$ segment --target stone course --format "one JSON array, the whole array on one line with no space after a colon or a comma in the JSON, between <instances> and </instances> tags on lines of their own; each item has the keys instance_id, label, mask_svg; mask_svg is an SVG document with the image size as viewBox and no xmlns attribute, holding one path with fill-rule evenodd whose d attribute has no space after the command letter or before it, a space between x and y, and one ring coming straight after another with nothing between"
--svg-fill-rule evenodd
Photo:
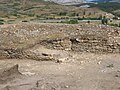
<instances>
[{"instance_id":1,"label":"stone course","mask_svg":"<svg viewBox=\"0 0 120 90\"><path fill-rule=\"evenodd\" d=\"M7 25L1 25L0 28L0 58L26 58L26 51L28 52L29 50L37 45L39 46L39 45L43 46L48 49L55 50L73 51L77 52L81 52L100 53L120 53L120 28L116 27L107 26L103 25L85 24L77 24L73 25L63 24L45 24L27 23L19 23L21 24Z\"/></svg>"}]
</instances>

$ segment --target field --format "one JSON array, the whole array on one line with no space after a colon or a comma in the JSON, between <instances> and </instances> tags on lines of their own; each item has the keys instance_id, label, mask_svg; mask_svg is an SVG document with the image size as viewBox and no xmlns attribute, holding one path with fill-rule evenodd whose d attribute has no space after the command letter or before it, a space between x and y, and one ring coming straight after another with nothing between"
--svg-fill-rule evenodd
<instances>
[{"instance_id":1,"label":"field","mask_svg":"<svg viewBox=\"0 0 120 90\"><path fill-rule=\"evenodd\" d=\"M53 19L57 20L64 19L92 19L94 20L99 19L104 16L106 16L106 17L111 19L115 16L109 12L107 12L100 9L102 8L95 7L87 8L83 8L74 6L70 6L60 5L53 3L42 1L43 0L39 1L35 0L36 1L31 0L27 1L29 0L22 0L24 1L17 0L15 1L11 0L8 4L8 1L7 0L5 1L1 1L0 4L0 10L1 8L0 15L0 24L9 24L19 22L28 22L36 20L49 20ZM117 10L116 11L117 13Z\"/></svg>"}]
</instances>

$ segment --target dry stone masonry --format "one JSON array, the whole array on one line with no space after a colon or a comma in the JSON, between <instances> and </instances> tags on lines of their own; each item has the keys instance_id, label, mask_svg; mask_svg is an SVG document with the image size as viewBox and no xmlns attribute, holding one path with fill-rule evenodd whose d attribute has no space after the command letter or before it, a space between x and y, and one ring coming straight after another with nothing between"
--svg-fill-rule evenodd
<instances>
[{"instance_id":1,"label":"dry stone masonry","mask_svg":"<svg viewBox=\"0 0 120 90\"><path fill-rule=\"evenodd\" d=\"M39 53L35 54L37 53L27 55L27 53L32 53L28 51L30 51L35 47L36 47L34 50L38 50L39 49L35 46L38 45L40 49L40 46L44 46L44 48L52 50L56 50L71 51L79 52L106 53L120 53L120 28L116 27L107 26L103 25L85 24L72 25L64 24L46 24L20 23L21 24L9 25L4 25L0 26L0 58L27 58L39 56ZM46 54L42 55L45 57ZM52 55L47 55L50 56Z\"/></svg>"}]
</instances>

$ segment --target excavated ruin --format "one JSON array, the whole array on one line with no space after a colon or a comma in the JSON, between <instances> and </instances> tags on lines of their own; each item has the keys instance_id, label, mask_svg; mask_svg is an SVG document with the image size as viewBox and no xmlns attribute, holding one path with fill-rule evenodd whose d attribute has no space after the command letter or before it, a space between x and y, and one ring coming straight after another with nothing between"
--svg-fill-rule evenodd
<instances>
[{"instance_id":1,"label":"excavated ruin","mask_svg":"<svg viewBox=\"0 0 120 90\"><path fill-rule=\"evenodd\" d=\"M20 24L1 25L0 28L0 90L116 90L120 89L120 64L119 66L120 58L120 28L116 27L106 26L108 25L88 24L49 24L27 23L18 23Z\"/></svg>"},{"instance_id":2,"label":"excavated ruin","mask_svg":"<svg viewBox=\"0 0 120 90\"><path fill-rule=\"evenodd\" d=\"M0 58L2 59L9 58L7 59L14 58L25 58L39 60L54 60L64 58L65 60L65 57L70 57L70 55L68 53L72 51L75 52L81 52L100 53L120 53L120 28L116 27L113 27L105 25L84 24L71 25L65 24L47 24L19 23L21 24L7 25L1 25L0 28Z\"/></svg>"}]
</instances>

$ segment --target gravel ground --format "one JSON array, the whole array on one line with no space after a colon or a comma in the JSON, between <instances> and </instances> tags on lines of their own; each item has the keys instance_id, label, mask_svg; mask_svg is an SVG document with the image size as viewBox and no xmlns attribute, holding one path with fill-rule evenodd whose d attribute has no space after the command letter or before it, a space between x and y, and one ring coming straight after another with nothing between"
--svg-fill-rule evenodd
<instances>
[{"instance_id":1,"label":"gravel ground","mask_svg":"<svg viewBox=\"0 0 120 90\"><path fill-rule=\"evenodd\" d=\"M77 59L73 61L64 63L56 63L52 61L44 61L26 60L11 59L7 60L0 60L0 70L4 68L10 67L17 64L19 65L19 71L23 74L22 77L17 77L12 80L13 81L9 81L6 83L0 84L0 90L120 90L120 55L118 54L95 54L87 53L84 53L80 54L74 54L75 57L77 57Z\"/></svg>"}]
</instances>

